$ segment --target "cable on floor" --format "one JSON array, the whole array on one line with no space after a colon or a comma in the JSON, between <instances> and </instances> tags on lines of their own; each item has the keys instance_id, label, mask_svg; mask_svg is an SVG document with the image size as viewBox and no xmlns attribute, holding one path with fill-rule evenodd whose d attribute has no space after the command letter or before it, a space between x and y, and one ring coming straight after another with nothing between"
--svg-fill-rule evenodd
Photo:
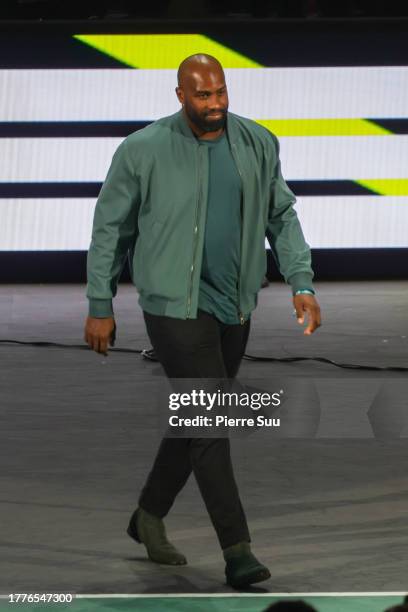
<instances>
[{"instance_id":1,"label":"cable on floor","mask_svg":"<svg viewBox=\"0 0 408 612\"><path fill-rule=\"evenodd\" d=\"M282 358L263 356L257 356L245 354L243 358L249 361L268 362L293 363L299 361L315 361L335 366L344 369L348 369L370 371L408 372L408 367L396 366L378 366L357 364L339 363L327 358L319 357L286 357ZM91 350L87 344L79 345L59 343L43 341L20 341L9 339L0 339L0 343L5 344L13 344L43 348L46 347L63 348L85 350ZM154 349L139 349L117 348L110 347L109 352L140 354L144 358L153 361L158 361L154 355Z\"/></svg>"}]
</instances>

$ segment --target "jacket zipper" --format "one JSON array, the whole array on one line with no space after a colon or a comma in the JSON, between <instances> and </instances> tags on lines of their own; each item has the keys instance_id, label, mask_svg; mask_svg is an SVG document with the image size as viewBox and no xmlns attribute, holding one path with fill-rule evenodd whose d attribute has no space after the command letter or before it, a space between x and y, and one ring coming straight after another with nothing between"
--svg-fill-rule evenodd
<instances>
[{"instance_id":1,"label":"jacket zipper","mask_svg":"<svg viewBox=\"0 0 408 612\"><path fill-rule=\"evenodd\" d=\"M197 148L198 165L197 163L197 181L198 185L194 224L193 235L193 241L192 262L190 268L189 289L188 293L187 306L186 318L190 318L191 308L191 300L193 280L194 268L194 263L195 259L197 242L198 226L198 213L201 190L201 181L200 162L199 145Z\"/></svg>"},{"instance_id":2,"label":"jacket zipper","mask_svg":"<svg viewBox=\"0 0 408 612\"><path fill-rule=\"evenodd\" d=\"M241 171L239 164L239 159L236 151L236 147L234 143L231 148L235 150L235 162L239 176L240 176L242 189L242 195L241 218L241 225L240 248L240 252L239 273L237 286L238 294L238 302L237 307L240 324L244 326L245 320L243 314L241 311L240 300L240 282L241 276L242 254L242 247L243 225L243 220L244 198L243 179Z\"/></svg>"}]
</instances>

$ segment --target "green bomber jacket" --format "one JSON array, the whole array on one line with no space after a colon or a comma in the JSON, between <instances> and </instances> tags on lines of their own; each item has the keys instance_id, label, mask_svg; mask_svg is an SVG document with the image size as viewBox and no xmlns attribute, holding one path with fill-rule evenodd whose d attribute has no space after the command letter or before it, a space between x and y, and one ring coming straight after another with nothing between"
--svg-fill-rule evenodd
<instances>
[{"instance_id":1,"label":"green bomber jacket","mask_svg":"<svg viewBox=\"0 0 408 612\"><path fill-rule=\"evenodd\" d=\"M116 151L95 207L91 242L87 259L87 293L90 317L113 317L112 299L116 294L118 281L123 267L129 257L132 280L138 291L140 307L151 313L184 319L197 317L197 311L207 203L209 159L208 148L197 140L181 110L174 114L160 119L124 139ZM294 293L299 289L312 288L311 255L294 208L296 198L283 179L280 167L278 138L268 130L251 120L228 112L226 126L231 152L242 181L242 202L241 259L238 286L237 312L242 323L256 306L258 293L266 271L265 235L268 240L280 271Z\"/></svg>"}]
</instances>

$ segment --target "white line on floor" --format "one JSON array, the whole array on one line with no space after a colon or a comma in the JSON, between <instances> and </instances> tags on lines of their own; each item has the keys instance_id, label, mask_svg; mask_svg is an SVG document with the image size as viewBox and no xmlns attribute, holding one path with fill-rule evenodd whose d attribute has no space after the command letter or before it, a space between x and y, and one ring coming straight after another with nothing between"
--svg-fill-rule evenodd
<instances>
[{"instance_id":1,"label":"white line on floor","mask_svg":"<svg viewBox=\"0 0 408 612\"><path fill-rule=\"evenodd\" d=\"M272 592L264 593L236 593L180 593L158 594L77 594L75 598L173 598L182 598L193 597L197 598L212 597L300 597L372 597L405 596L407 592L334 592L324 593L320 592L316 593L301 592L297 593L276 593Z\"/></svg>"},{"instance_id":2,"label":"white line on floor","mask_svg":"<svg viewBox=\"0 0 408 612\"><path fill-rule=\"evenodd\" d=\"M407 595L407 592L332 592L325 593L321 592L293 592L287 593L283 592L253 593L238 593L179 593L157 594L73 594L74 597L78 599L137 598L210 598L246 597L250 598L263 597L391 597L403 597ZM10 595L0 594L0 600L5 599L9 599Z\"/></svg>"}]
</instances>

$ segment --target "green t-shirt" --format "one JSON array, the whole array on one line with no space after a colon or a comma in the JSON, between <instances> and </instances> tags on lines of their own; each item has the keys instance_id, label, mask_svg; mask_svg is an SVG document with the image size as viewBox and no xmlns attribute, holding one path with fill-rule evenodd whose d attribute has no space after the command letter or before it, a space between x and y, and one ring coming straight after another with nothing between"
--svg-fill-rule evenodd
<instances>
[{"instance_id":1,"label":"green t-shirt","mask_svg":"<svg viewBox=\"0 0 408 612\"><path fill-rule=\"evenodd\" d=\"M242 193L241 180L232 156L225 132L216 140L200 140L200 142L209 148L209 186L203 256L200 284L198 308L213 315L223 322L229 324L239 324L238 307L238 283L240 264L241 224L241 205Z\"/></svg>"}]
</instances>

